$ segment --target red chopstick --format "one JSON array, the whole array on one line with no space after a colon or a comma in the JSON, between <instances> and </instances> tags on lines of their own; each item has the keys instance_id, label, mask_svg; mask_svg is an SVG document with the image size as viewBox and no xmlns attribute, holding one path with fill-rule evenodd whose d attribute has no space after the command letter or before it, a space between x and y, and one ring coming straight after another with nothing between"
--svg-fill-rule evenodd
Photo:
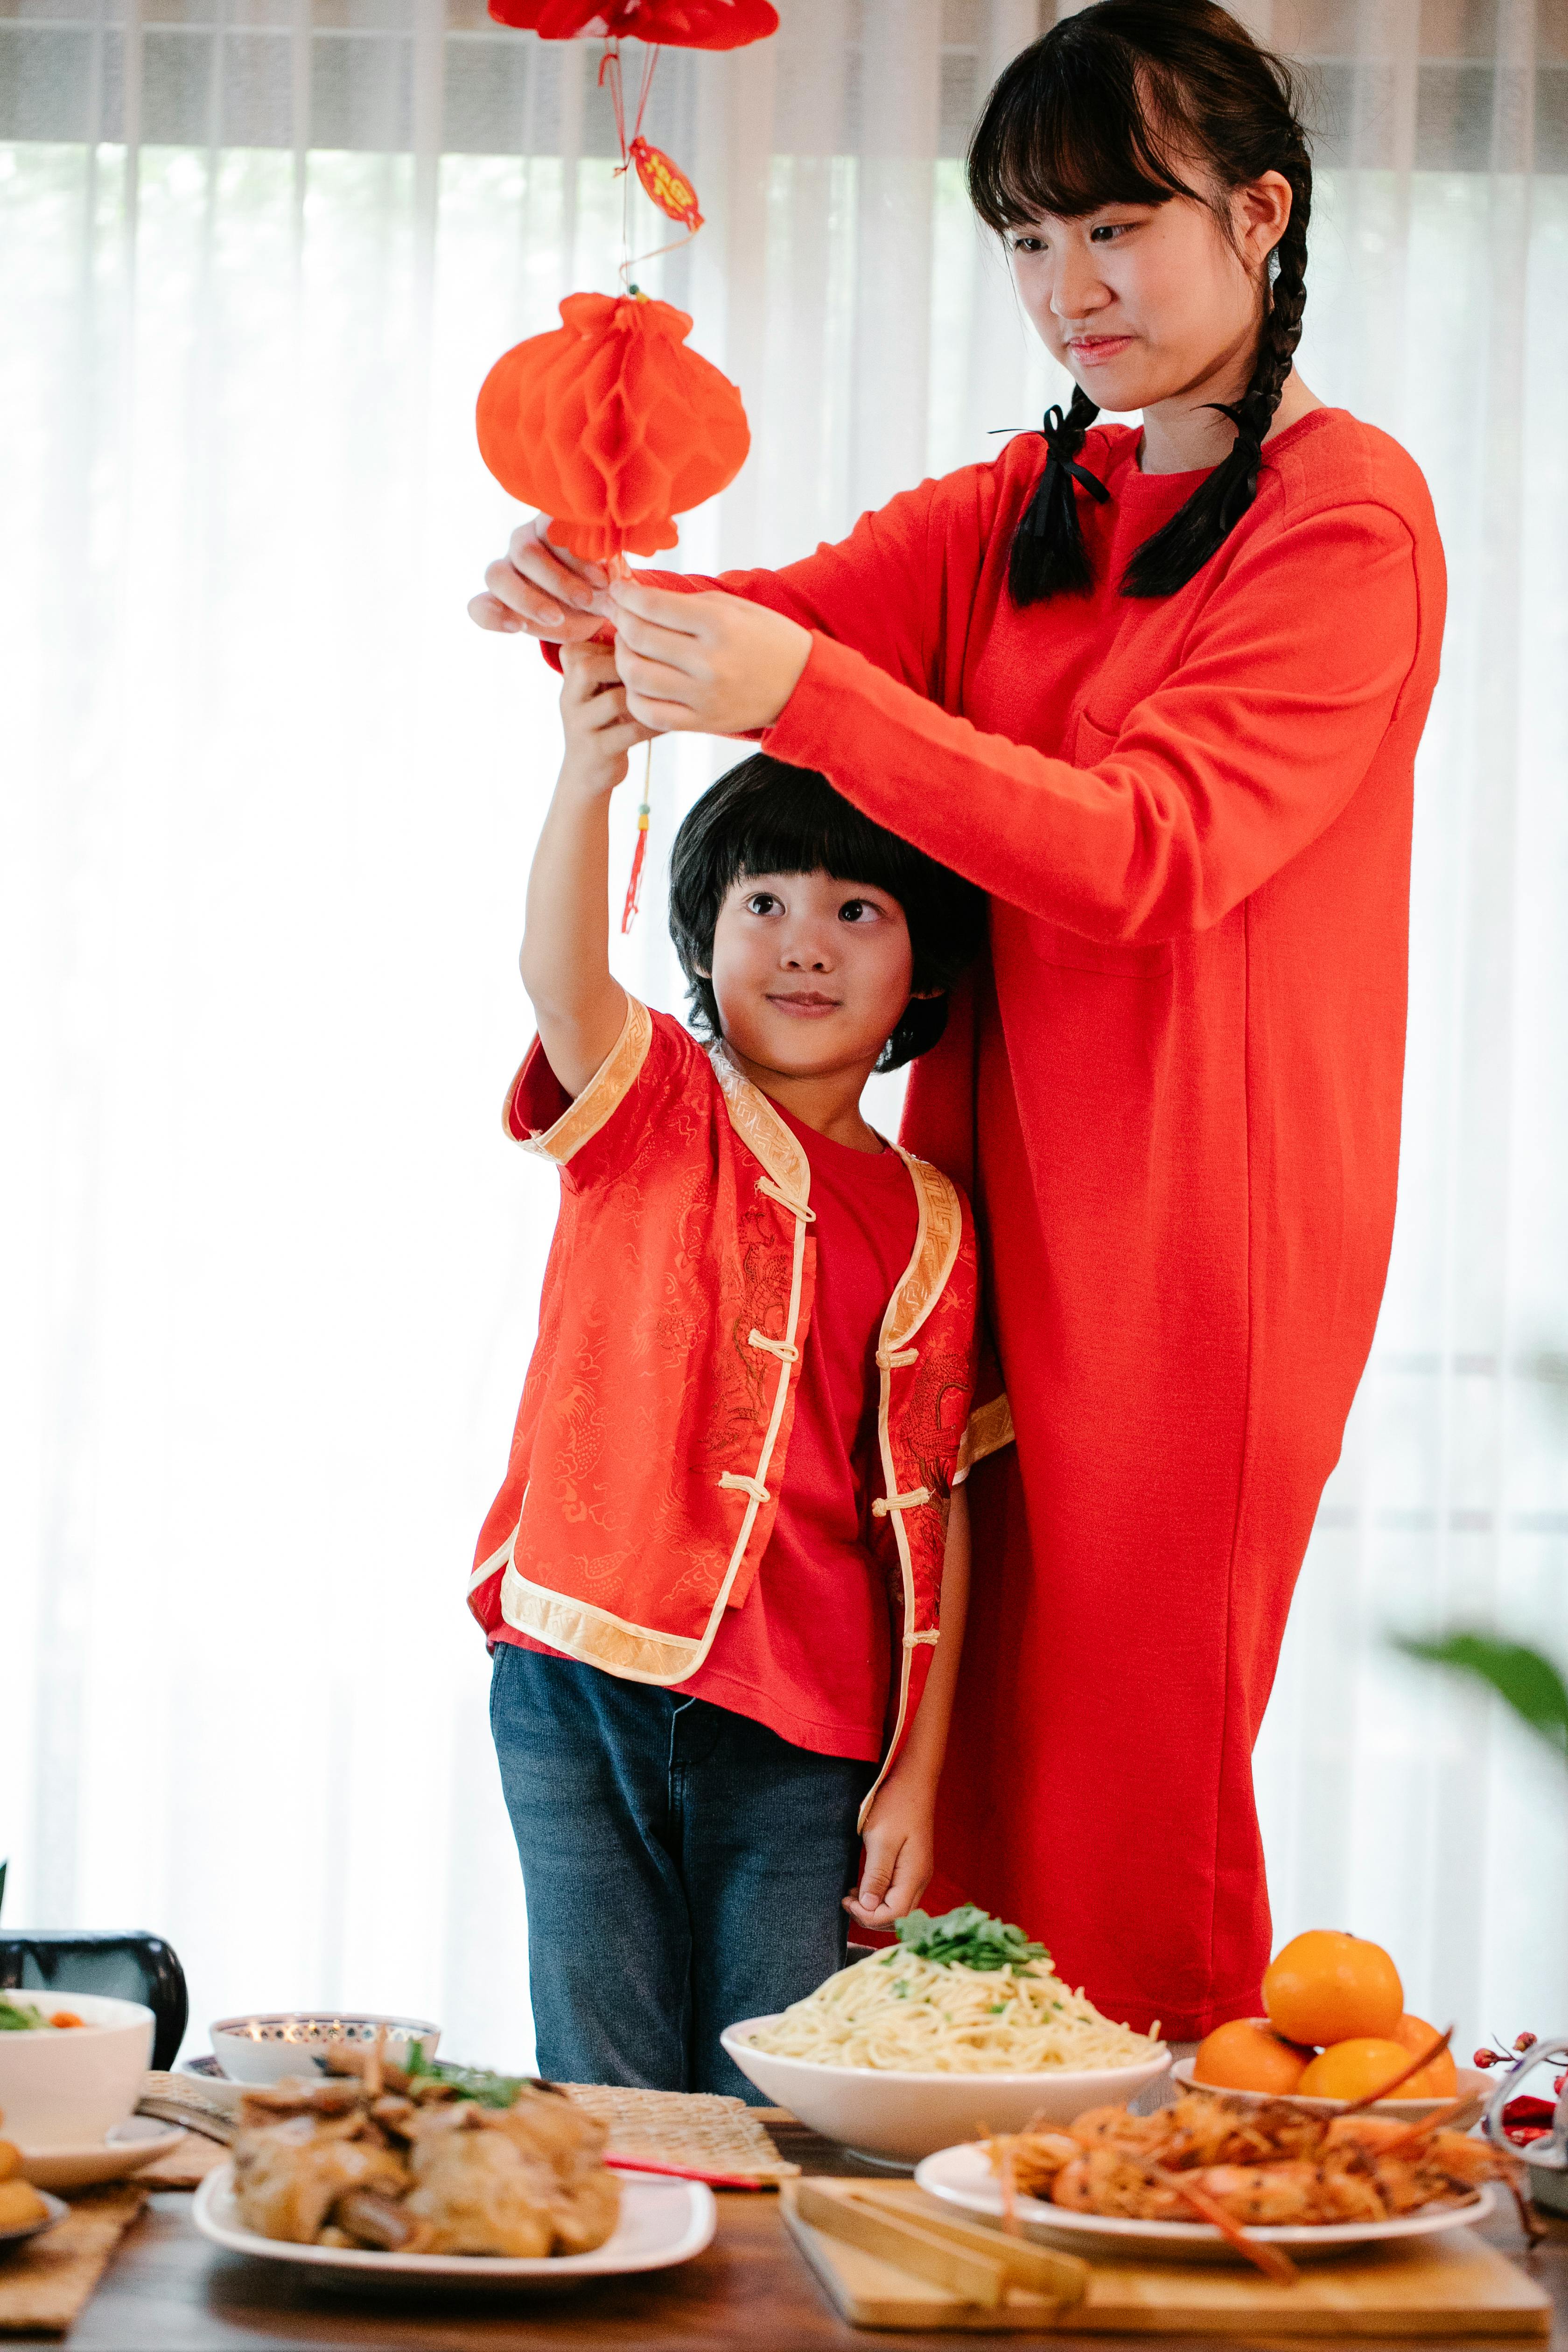
<instances>
[{"instance_id":1,"label":"red chopstick","mask_svg":"<svg viewBox=\"0 0 1568 2352\"><path fill-rule=\"evenodd\" d=\"M643 2157L606 2153L601 2159L608 2168L643 2172L699 2181L716 2188L754 2191L767 2189L774 2184L757 2178L683 2166Z\"/></svg>"}]
</instances>

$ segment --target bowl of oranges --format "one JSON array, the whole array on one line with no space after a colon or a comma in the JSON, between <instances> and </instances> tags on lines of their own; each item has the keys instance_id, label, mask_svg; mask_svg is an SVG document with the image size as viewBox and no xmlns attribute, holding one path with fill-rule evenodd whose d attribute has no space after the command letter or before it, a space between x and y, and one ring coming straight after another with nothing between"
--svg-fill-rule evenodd
<instances>
[{"instance_id":1,"label":"bowl of oranges","mask_svg":"<svg viewBox=\"0 0 1568 2352\"><path fill-rule=\"evenodd\" d=\"M1313 1930L1296 1937L1274 1958L1262 1981L1266 2016L1233 2020L1213 2030L1192 2058L1176 2062L1171 2076L1184 2089L1208 2090L1246 2100L1285 2099L1310 2112L1331 2116L1348 2105L1373 2102L1373 2111L1415 2121L1485 2086L1479 2071L1457 2067L1446 2047L1412 2074L1412 2062L1440 2041L1438 2030L1405 2011L1402 1981L1390 1954L1373 1941L1339 1931Z\"/></svg>"}]
</instances>

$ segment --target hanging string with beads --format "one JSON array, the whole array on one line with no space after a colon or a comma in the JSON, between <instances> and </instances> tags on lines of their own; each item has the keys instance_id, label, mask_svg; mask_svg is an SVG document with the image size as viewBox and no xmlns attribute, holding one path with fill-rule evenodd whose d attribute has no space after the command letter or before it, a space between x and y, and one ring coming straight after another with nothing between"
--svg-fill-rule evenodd
<instances>
[{"instance_id":1,"label":"hanging string with beads","mask_svg":"<svg viewBox=\"0 0 1568 2352\"><path fill-rule=\"evenodd\" d=\"M642 793L637 813L637 833L621 923L622 936L630 932L638 910L641 881L646 859L650 814L651 766L653 742L651 737L646 744Z\"/></svg>"},{"instance_id":2,"label":"hanging string with beads","mask_svg":"<svg viewBox=\"0 0 1568 2352\"><path fill-rule=\"evenodd\" d=\"M627 135L623 71L619 41L607 41L597 79L611 99L620 157L616 173L623 178L622 255L618 273L623 289L631 298L645 299L630 274L635 264L674 251L692 239L703 225L695 191L678 166L643 136L642 128L659 53L655 44L646 50L630 139ZM632 184L634 171L650 202L669 218L684 225L687 236L634 257L631 251ZM646 748L642 795L637 811L637 835L621 921L622 936L630 932L637 914L650 820L652 740ZM628 579L633 575L619 551L607 566L612 579Z\"/></svg>"}]
</instances>

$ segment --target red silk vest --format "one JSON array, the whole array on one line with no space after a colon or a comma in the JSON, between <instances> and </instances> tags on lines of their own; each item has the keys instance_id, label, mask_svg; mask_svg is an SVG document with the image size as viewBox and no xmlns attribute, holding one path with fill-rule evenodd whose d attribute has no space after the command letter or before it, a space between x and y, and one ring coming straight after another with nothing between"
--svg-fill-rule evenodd
<instances>
[{"instance_id":1,"label":"red silk vest","mask_svg":"<svg viewBox=\"0 0 1568 2352\"><path fill-rule=\"evenodd\" d=\"M622 1036L591 1083L552 1126L516 1139L559 1167L563 1194L506 1478L483 1526L469 1588L470 1609L489 1633L503 1622L571 1656L626 1679L678 1685L706 1658L725 1608L742 1605L769 1540L786 1462L801 1354L808 1338L816 1268L807 1155L764 1095L735 1069L721 1046L707 1054L679 1023L629 998ZM949 1495L972 1461L1011 1438L1005 1397L994 1397L973 1418L979 1277L972 1215L961 1192L931 1164L902 1152L920 1209L916 1247L883 1315L877 1351L881 1495L874 1501L872 1542L901 1637L883 1775L898 1752L918 1706L937 1638ZM509 1133L515 1097L540 1052L537 1043L506 1097Z\"/></svg>"}]
</instances>

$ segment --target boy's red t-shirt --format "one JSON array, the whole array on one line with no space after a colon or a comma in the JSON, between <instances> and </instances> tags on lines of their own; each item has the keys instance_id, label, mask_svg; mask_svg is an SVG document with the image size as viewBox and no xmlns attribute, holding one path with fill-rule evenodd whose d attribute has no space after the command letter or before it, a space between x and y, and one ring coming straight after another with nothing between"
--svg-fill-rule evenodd
<instances>
[{"instance_id":1,"label":"boy's red t-shirt","mask_svg":"<svg viewBox=\"0 0 1568 2352\"><path fill-rule=\"evenodd\" d=\"M878 1381L874 1357L883 1313L916 1245L919 1207L909 1173L898 1152L865 1153L835 1142L799 1122L773 1102L809 1158L818 1275L773 1533L746 1602L726 1612L703 1666L674 1689L763 1723L792 1744L820 1753L877 1761L883 1749L890 1673L889 1599L868 1546L868 1513L876 1473ZM551 1076L554 1107L532 1097L526 1108L535 1127L564 1113L570 1099ZM502 1624L494 1638L547 1653L550 1646Z\"/></svg>"}]
</instances>

